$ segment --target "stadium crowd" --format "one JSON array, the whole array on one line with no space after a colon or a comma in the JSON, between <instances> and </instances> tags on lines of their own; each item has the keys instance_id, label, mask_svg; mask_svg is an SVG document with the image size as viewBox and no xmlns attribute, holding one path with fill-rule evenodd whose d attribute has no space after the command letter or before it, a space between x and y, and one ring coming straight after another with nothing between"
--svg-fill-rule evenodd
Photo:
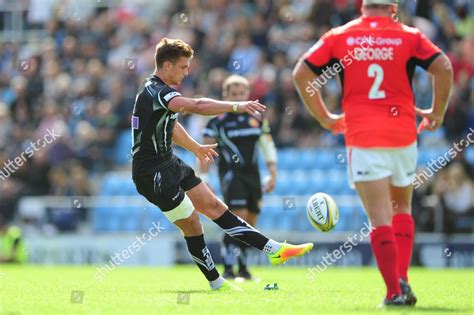
<instances>
[{"instance_id":1,"label":"stadium crowd","mask_svg":"<svg viewBox=\"0 0 474 315\"><path fill-rule=\"evenodd\" d=\"M41 138L49 130L53 130L61 136L46 147L33 152L18 170L10 173L3 168L0 184L0 212L13 215L21 195L36 195L87 196L95 193L90 177L116 168L113 157L118 134L130 127L130 114L136 91L142 80L152 72L154 47L161 37L180 38L190 43L195 51L189 75L179 88L183 95L221 98L221 83L229 73L238 73L248 77L252 86L251 98L260 100L268 106L267 115L277 147L341 147L343 139L334 137L316 124L303 107L293 85L291 73L297 59L331 27L342 24L358 16L361 0L269 0L105 1L86 1L76 4L70 1L36 0L14 2L22 13L23 40L11 40L5 35L9 25L10 1L1 0L0 23L3 35L0 44L0 167L24 153L31 142ZM448 144L463 137L474 124L474 65L470 54L474 49L474 2L465 0L428 0L424 1L402 1L400 15L393 18L418 27L447 53L454 65L455 87L440 138L430 142L429 136L419 142L422 146ZM431 193L440 195L447 220L453 220L458 215L473 212L474 198L461 204L459 196L471 196L474 189L472 172L461 154L456 162L442 170L433 180L429 189ZM427 108L431 101L431 85L427 74L416 71L413 83L417 106ZM340 83L333 79L324 86L323 95L329 107L337 110L340 102ZM180 118L195 137L199 138L204 119L186 116ZM425 227L431 229L427 219Z\"/></svg>"}]
</instances>

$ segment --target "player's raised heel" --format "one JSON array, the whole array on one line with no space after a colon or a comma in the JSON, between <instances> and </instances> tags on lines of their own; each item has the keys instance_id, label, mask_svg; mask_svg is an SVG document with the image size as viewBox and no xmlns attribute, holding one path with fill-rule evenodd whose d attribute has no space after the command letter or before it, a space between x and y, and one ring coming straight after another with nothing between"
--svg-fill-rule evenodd
<instances>
[{"instance_id":1,"label":"player's raised heel","mask_svg":"<svg viewBox=\"0 0 474 315\"><path fill-rule=\"evenodd\" d=\"M222 276L224 277L222 278L229 280L229 279L231 280L236 278L236 275L233 270L232 267L226 267Z\"/></svg>"},{"instance_id":2,"label":"player's raised heel","mask_svg":"<svg viewBox=\"0 0 474 315\"><path fill-rule=\"evenodd\" d=\"M417 299L413 291L412 290L410 285L406 281L401 278L400 281L400 285L401 291L405 300L406 304L406 305L413 306L416 304L417 300Z\"/></svg>"},{"instance_id":3,"label":"player's raised heel","mask_svg":"<svg viewBox=\"0 0 474 315\"><path fill-rule=\"evenodd\" d=\"M292 258L301 256L307 253L313 248L314 244L312 243L307 243L299 245L295 245L283 243L281 248L275 253L268 256L269 259L272 265L277 265L285 263L288 260Z\"/></svg>"},{"instance_id":4,"label":"player's raised heel","mask_svg":"<svg viewBox=\"0 0 474 315\"><path fill-rule=\"evenodd\" d=\"M392 307L405 306L406 306L406 302L403 296L404 295L393 295L390 299L386 298L384 299L383 303L378 306L378 308Z\"/></svg>"},{"instance_id":5,"label":"player's raised heel","mask_svg":"<svg viewBox=\"0 0 474 315\"><path fill-rule=\"evenodd\" d=\"M252 276L247 269L239 269L239 270L236 276L237 278L241 278L247 280L252 280Z\"/></svg>"}]
</instances>

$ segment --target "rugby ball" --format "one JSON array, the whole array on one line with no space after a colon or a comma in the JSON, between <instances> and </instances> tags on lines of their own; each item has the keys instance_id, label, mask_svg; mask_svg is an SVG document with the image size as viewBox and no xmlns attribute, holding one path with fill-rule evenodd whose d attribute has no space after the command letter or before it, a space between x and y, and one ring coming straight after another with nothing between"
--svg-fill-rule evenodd
<instances>
[{"instance_id":1,"label":"rugby ball","mask_svg":"<svg viewBox=\"0 0 474 315\"><path fill-rule=\"evenodd\" d=\"M307 203L306 210L308 219L312 226L319 230L323 232L327 232L333 229L337 225L339 218L339 214L337 206L334 200L329 195L324 193L318 192L310 197Z\"/></svg>"}]
</instances>

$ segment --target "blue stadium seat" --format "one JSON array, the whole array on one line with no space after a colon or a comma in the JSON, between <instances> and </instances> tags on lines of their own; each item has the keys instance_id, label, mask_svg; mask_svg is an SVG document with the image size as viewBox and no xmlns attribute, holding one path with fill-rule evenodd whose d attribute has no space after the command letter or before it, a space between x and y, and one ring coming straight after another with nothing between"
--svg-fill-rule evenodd
<instances>
[{"instance_id":1,"label":"blue stadium seat","mask_svg":"<svg viewBox=\"0 0 474 315\"><path fill-rule=\"evenodd\" d=\"M308 232L314 232L315 230L315 229L310 223L307 218L306 213L305 216L304 216L299 219L298 228L299 231Z\"/></svg>"},{"instance_id":2,"label":"blue stadium seat","mask_svg":"<svg viewBox=\"0 0 474 315\"><path fill-rule=\"evenodd\" d=\"M419 151L418 161L418 165L422 167L427 167L428 165L427 163L432 159L437 160L435 159L441 156L444 156L449 149L450 148L439 147L437 148L420 148Z\"/></svg>"},{"instance_id":3,"label":"blue stadium seat","mask_svg":"<svg viewBox=\"0 0 474 315\"><path fill-rule=\"evenodd\" d=\"M275 189L275 193L279 195L283 195L283 196L291 194L292 186L293 183L289 177L285 176L279 176Z\"/></svg>"},{"instance_id":4,"label":"blue stadium seat","mask_svg":"<svg viewBox=\"0 0 474 315\"><path fill-rule=\"evenodd\" d=\"M314 227L310 224L307 218L306 211L304 207L301 207L296 210L297 215L293 222L293 226L291 228L292 231L314 231Z\"/></svg>"},{"instance_id":5,"label":"blue stadium seat","mask_svg":"<svg viewBox=\"0 0 474 315\"><path fill-rule=\"evenodd\" d=\"M315 168L322 169L330 169L335 167L336 166L336 150L323 149L321 150L317 150L317 160L315 164Z\"/></svg>"},{"instance_id":6,"label":"blue stadium seat","mask_svg":"<svg viewBox=\"0 0 474 315\"><path fill-rule=\"evenodd\" d=\"M115 152L115 162L120 165L124 165L130 162L131 156L131 143L132 145L131 132L128 130L121 132L116 141Z\"/></svg>"},{"instance_id":7,"label":"blue stadium seat","mask_svg":"<svg viewBox=\"0 0 474 315\"><path fill-rule=\"evenodd\" d=\"M137 194L138 193L134 184L132 180L129 180L124 183L125 185L123 190L123 194L132 196Z\"/></svg>"},{"instance_id":8,"label":"blue stadium seat","mask_svg":"<svg viewBox=\"0 0 474 315\"><path fill-rule=\"evenodd\" d=\"M105 175L102 181L101 188L99 194L103 196L122 195L133 195L137 194L135 186L132 179L128 176L119 175L115 174L108 174L110 175Z\"/></svg>"},{"instance_id":9,"label":"blue stadium seat","mask_svg":"<svg viewBox=\"0 0 474 315\"><path fill-rule=\"evenodd\" d=\"M257 228L260 229L264 230L268 230L272 228L272 223L269 217L268 211L269 210L265 208L263 209L262 210L262 214L258 217L257 222Z\"/></svg>"},{"instance_id":10,"label":"blue stadium seat","mask_svg":"<svg viewBox=\"0 0 474 315\"><path fill-rule=\"evenodd\" d=\"M104 223L104 231L111 232L115 232L119 230L120 225L120 221L118 216L114 215L109 215Z\"/></svg>"},{"instance_id":11,"label":"blue stadium seat","mask_svg":"<svg viewBox=\"0 0 474 315\"><path fill-rule=\"evenodd\" d=\"M341 189L340 194L347 195L356 195L356 190L351 188L349 185L348 181L346 180L342 186L341 185Z\"/></svg>"},{"instance_id":12,"label":"blue stadium seat","mask_svg":"<svg viewBox=\"0 0 474 315\"><path fill-rule=\"evenodd\" d=\"M277 229L283 231L291 231L294 226L295 226L294 222L296 222L298 214L299 214L296 208L295 210L291 210L281 211L277 221Z\"/></svg>"},{"instance_id":13,"label":"blue stadium seat","mask_svg":"<svg viewBox=\"0 0 474 315\"><path fill-rule=\"evenodd\" d=\"M300 158L297 150L293 149L281 149L279 153L279 159L280 157L279 164L279 168L287 170L293 170L299 167L299 158Z\"/></svg>"},{"instance_id":14,"label":"blue stadium seat","mask_svg":"<svg viewBox=\"0 0 474 315\"><path fill-rule=\"evenodd\" d=\"M105 231L107 226L106 223L109 216L108 212L109 208L99 207L95 207L97 208L92 208L92 225L95 231Z\"/></svg>"},{"instance_id":15,"label":"blue stadium seat","mask_svg":"<svg viewBox=\"0 0 474 315\"><path fill-rule=\"evenodd\" d=\"M321 192L325 190L327 186L325 180L320 178L315 177L310 174L308 180L308 195L311 195L317 192Z\"/></svg>"},{"instance_id":16,"label":"blue stadium seat","mask_svg":"<svg viewBox=\"0 0 474 315\"><path fill-rule=\"evenodd\" d=\"M350 229L350 227L352 220L352 207L344 206L340 206L342 207L338 207L339 211L339 221L335 228L335 231L346 231Z\"/></svg>"},{"instance_id":17,"label":"blue stadium seat","mask_svg":"<svg viewBox=\"0 0 474 315\"><path fill-rule=\"evenodd\" d=\"M275 229L277 225L278 218L278 214L282 212L282 209L278 207L264 207L262 210L261 215L259 215L257 222L257 228L262 229L268 230Z\"/></svg>"},{"instance_id":18,"label":"blue stadium seat","mask_svg":"<svg viewBox=\"0 0 474 315\"><path fill-rule=\"evenodd\" d=\"M119 222L118 231L124 231L135 232L141 230L142 226L143 216L144 211L142 207L126 205L126 197L123 202L123 206L119 207L114 207L113 212L113 216L117 217Z\"/></svg>"},{"instance_id":19,"label":"blue stadium seat","mask_svg":"<svg viewBox=\"0 0 474 315\"><path fill-rule=\"evenodd\" d=\"M301 150L299 154L298 167L301 168L310 170L311 169L315 168L318 162L318 155L316 151L314 150Z\"/></svg>"},{"instance_id":20,"label":"blue stadium seat","mask_svg":"<svg viewBox=\"0 0 474 315\"><path fill-rule=\"evenodd\" d=\"M302 178L299 179L297 178L291 181L292 183L288 191L289 195L306 195L314 193L311 186L310 186L308 181Z\"/></svg>"},{"instance_id":21,"label":"blue stadium seat","mask_svg":"<svg viewBox=\"0 0 474 315\"><path fill-rule=\"evenodd\" d=\"M357 206L353 208L353 215L351 220L352 220L350 227L351 230L356 231L360 230L364 225L365 222L369 222L366 214L364 210L361 206Z\"/></svg>"},{"instance_id":22,"label":"blue stadium seat","mask_svg":"<svg viewBox=\"0 0 474 315\"><path fill-rule=\"evenodd\" d=\"M93 226L96 231L136 231L141 228L138 219L140 208L134 207L126 206L126 197L124 197L123 207L97 207L93 208ZM98 196L133 196L137 194L136 189L132 180L129 176L119 175L121 174L110 173L103 177Z\"/></svg>"},{"instance_id":23,"label":"blue stadium seat","mask_svg":"<svg viewBox=\"0 0 474 315\"><path fill-rule=\"evenodd\" d=\"M105 207L101 206L99 207L92 207L92 214L93 226L96 231L114 231L118 228L119 224L118 219L115 212L115 209L111 207Z\"/></svg>"},{"instance_id":24,"label":"blue stadium seat","mask_svg":"<svg viewBox=\"0 0 474 315\"><path fill-rule=\"evenodd\" d=\"M474 147L470 147L466 149L465 154L465 158L468 163L472 165L474 165Z\"/></svg>"}]
</instances>

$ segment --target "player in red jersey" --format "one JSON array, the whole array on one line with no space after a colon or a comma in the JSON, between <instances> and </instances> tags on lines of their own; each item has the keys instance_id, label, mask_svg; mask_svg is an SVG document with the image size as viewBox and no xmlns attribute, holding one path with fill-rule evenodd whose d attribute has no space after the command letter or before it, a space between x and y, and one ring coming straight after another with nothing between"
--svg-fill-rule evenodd
<instances>
[{"instance_id":1,"label":"player in red jersey","mask_svg":"<svg viewBox=\"0 0 474 315\"><path fill-rule=\"evenodd\" d=\"M298 62L293 73L295 85L308 111L322 126L335 134L344 132L348 156L348 171L351 184L355 186L373 227L371 234L371 247L388 290L383 305L415 305L416 298L408 284L407 272L411 259L414 235L414 223L411 213L411 204L416 167L417 154L416 143L417 133L415 113L423 117L422 126L429 131L437 130L442 124L452 87L452 69L449 59L427 38L418 29L406 26L393 18L397 13L398 5L396 0L363 0L362 17L327 32ZM434 87L432 107L425 111L415 107L411 81L416 66L420 66L434 76ZM327 80L339 74L343 88L342 115L336 115L329 112L318 90Z\"/></svg>"}]
</instances>

